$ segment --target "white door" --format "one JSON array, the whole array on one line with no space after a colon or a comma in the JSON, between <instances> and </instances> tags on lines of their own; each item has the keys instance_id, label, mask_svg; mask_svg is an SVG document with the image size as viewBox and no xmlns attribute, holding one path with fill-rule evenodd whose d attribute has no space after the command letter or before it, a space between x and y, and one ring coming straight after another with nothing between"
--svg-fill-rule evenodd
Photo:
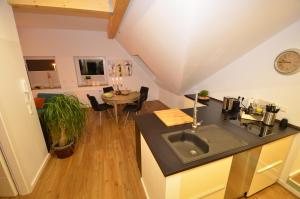
<instances>
[{"instance_id":1,"label":"white door","mask_svg":"<svg viewBox=\"0 0 300 199\"><path fill-rule=\"evenodd\" d=\"M2 152L0 147L0 197L8 197L15 196L18 194L15 186L11 176L5 160Z\"/></svg>"}]
</instances>

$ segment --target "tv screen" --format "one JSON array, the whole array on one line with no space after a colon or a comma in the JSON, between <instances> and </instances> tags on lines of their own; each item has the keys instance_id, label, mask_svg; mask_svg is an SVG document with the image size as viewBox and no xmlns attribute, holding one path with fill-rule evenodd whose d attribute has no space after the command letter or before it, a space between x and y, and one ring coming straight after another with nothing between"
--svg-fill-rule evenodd
<instances>
[{"instance_id":1,"label":"tv screen","mask_svg":"<svg viewBox=\"0 0 300 199\"><path fill-rule=\"evenodd\" d=\"M85 59L79 59L79 63L81 75L104 75L104 71L103 60Z\"/></svg>"}]
</instances>

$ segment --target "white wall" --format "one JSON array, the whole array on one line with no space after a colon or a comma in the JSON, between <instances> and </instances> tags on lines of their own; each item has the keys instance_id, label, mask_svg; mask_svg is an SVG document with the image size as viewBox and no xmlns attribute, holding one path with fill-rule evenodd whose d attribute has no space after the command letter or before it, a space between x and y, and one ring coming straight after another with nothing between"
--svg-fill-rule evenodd
<instances>
[{"instance_id":1,"label":"white wall","mask_svg":"<svg viewBox=\"0 0 300 199\"><path fill-rule=\"evenodd\" d=\"M56 65L62 89L54 90L42 90L34 91L34 95L38 92L71 92L76 94L84 101L88 104L86 93L89 93L96 96L100 101L100 95L99 90L102 90L102 87L86 87L78 88L74 61L74 56L104 56L107 60L116 59L131 59L130 55L114 40L107 39L107 35L105 32L95 31L72 30L54 29L46 29L18 28L22 50L23 50L24 56L55 56ZM139 90L141 85L149 87L149 100L158 99L158 87L151 78L146 75L146 74L138 64L134 63L133 66L133 76L123 78L125 86L132 90Z\"/></svg>"},{"instance_id":2,"label":"white wall","mask_svg":"<svg viewBox=\"0 0 300 199\"><path fill-rule=\"evenodd\" d=\"M0 88L1 92L0 101L0 118L5 126L5 131L0 129L0 143L5 155L9 161L9 165L16 180L19 190L23 194L28 193L33 187L42 166L48 154L40 125L37 113L34 108L31 115L28 111L27 106L35 107L31 96L29 102L25 103L24 94L21 85L20 80L25 80L28 85L29 85L17 32L12 10L5 0L0 0Z\"/></svg>"},{"instance_id":3,"label":"white wall","mask_svg":"<svg viewBox=\"0 0 300 199\"><path fill-rule=\"evenodd\" d=\"M274 102L285 109L285 112L281 112L278 118L287 117L290 123L300 126L300 72L294 75L282 75L276 72L273 66L274 64L274 60L280 52L290 48L300 48L300 20L284 30L280 32L227 66L205 80L199 83L186 93L193 93L197 90L208 89L211 96L221 99L225 96L241 96L259 98Z\"/></svg>"},{"instance_id":4,"label":"white wall","mask_svg":"<svg viewBox=\"0 0 300 199\"><path fill-rule=\"evenodd\" d=\"M30 83L30 84L32 88L39 87L44 88L42 87L50 88L48 87L55 88L60 87L60 83L58 75L56 71L27 71L28 75ZM49 74L51 78L49 80L48 78Z\"/></svg>"},{"instance_id":5,"label":"white wall","mask_svg":"<svg viewBox=\"0 0 300 199\"><path fill-rule=\"evenodd\" d=\"M165 89L160 87L159 90L159 100L166 105L171 108L183 108L184 100L184 96L177 95Z\"/></svg>"}]
</instances>

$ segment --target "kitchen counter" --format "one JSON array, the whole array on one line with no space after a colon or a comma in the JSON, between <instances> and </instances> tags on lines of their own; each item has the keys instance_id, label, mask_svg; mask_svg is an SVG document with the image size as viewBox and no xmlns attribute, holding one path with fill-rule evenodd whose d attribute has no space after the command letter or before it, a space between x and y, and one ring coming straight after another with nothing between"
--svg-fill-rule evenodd
<instances>
[{"instance_id":1,"label":"kitchen counter","mask_svg":"<svg viewBox=\"0 0 300 199\"><path fill-rule=\"evenodd\" d=\"M226 130L238 138L243 140L248 143L248 145L230 150L219 154L214 155L188 163L183 164L173 151L167 144L160 134L162 134L174 131L182 130L191 128L191 124L187 124L169 127L165 126L156 115L152 113L140 115L135 118L136 126L136 133L138 136L140 131L143 136L155 159L159 166L164 176L168 176L180 172L196 167L245 151L274 141L294 134L298 133L300 129L289 127L284 130L280 130L277 122L273 129L274 134L262 138L250 133L245 129L234 124L228 120L224 120L221 112L222 108L222 104L219 100L211 99L209 101L204 103L206 106L198 108L198 120L203 120L202 126L214 124ZM193 109L183 109L181 110L191 116L193 115ZM193 95L188 95L187 98L193 99ZM140 156L140 151L137 150L137 156ZM140 157L137 157L139 162ZM200 101L198 102L202 103L204 102ZM139 139L139 135L137 139Z\"/></svg>"}]
</instances>

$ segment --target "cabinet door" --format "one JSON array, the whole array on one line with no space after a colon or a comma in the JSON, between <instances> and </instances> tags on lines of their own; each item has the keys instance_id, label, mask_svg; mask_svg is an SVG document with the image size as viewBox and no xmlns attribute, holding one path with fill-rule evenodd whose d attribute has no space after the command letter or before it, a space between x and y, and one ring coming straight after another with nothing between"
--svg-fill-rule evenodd
<instances>
[{"instance_id":1,"label":"cabinet door","mask_svg":"<svg viewBox=\"0 0 300 199\"><path fill-rule=\"evenodd\" d=\"M289 137L281 139L277 141L267 144L262 147L262 149L254 175L251 183L250 188L247 194L247 196L249 196L273 184L278 180L290 147L293 136L289 136Z\"/></svg>"},{"instance_id":2,"label":"cabinet door","mask_svg":"<svg viewBox=\"0 0 300 199\"><path fill-rule=\"evenodd\" d=\"M190 170L181 173L181 185L180 198L192 198L219 199L224 198L225 191L229 174L230 169L232 160L232 156L227 158L210 163Z\"/></svg>"}]
</instances>

